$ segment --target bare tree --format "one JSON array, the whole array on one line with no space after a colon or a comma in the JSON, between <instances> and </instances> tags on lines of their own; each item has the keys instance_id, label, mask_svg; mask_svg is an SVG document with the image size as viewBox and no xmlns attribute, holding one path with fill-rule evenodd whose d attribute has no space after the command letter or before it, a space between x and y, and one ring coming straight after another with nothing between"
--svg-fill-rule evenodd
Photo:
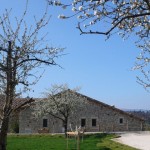
<instances>
[{"instance_id":1,"label":"bare tree","mask_svg":"<svg viewBox=\"0 0 150 150\"><path fill-rule=\"evenodd\" d=\"M150 73L149 67L150 57L149 59L150 49L150 39L149 41L150 35L150 1L148 0L71 0L70 3L64 0L47 0L49 3L49 5L61 7L64 9L68 9L72 10L72 15L71 13L64 15L65 14L60 14L57 18L66 19L74 17L77 17L78 23L77 27L79 30L81 35L82 34L93 34L104 35L108 38L112 35L118 33L121 37L125 39L129 37L131 35L136 35L135 43L137 47L141 49L141 52L139 57L137 57L137 61L135 66L134 69L140 69L142 74L141 73L141 77L137 77L137 81L146 88L150 86L149 72Z\"/></svg>"},{"instance_id":2,"label":"bare tree","mask_svg":"<svg viewBox=\"0 0 150 150\"><path fill-rule=\"evenodd\" d=\"M53 85L52 88L45 93L46 99L37 100L35 103L35 105L33 107L33 116L34 114L35 118L39 118L45 115L50 115L61 120L62 121L64 126L65 132L66 134L68 127L68 121L71 116L73 116L75 119L77 114L78 114L77 111L84 108L86 102L82 96L82 100L80 95L75 92L77 92L77 88L72 90L69 89L67 85L63 84L61 85Z\"/></svg>"},{"instance_id":3,"label":"bare tree","mask_svg":"<svg viewBox=\"0 0 150 150\"><path fill-rule=\"evenodd\" d=\"M25 16L27 15L27 8L26 8L20 20L16 18L16 24L12 25L11 21L10 12L6 10L6 11L0 18L0 29L1 27L0 34L0 91L3 98L3 102L1 101L3 104L1 109L0 118L1 123L0 140L0 150L6 150L7 133L10 115L15 111L17 111L21 107L32 101L32 98L26 101L17 107L13 107L13 103L15 99L18 92L17 87L21 87L21 92L26 92L29 88L30 85L34 85L38 81L42 74L40 67L44 69L44 65L50 66L53 65L57 65L55 59L62 55L63 48L51 47L44 43L44 39L45 35L41 37L39 34L45 26L49 23L49 19L50 19L47 15L47 10L39 20L35 20L35 24L31 26L28 25L25 20Z\"/></svg>"}]
</instances>

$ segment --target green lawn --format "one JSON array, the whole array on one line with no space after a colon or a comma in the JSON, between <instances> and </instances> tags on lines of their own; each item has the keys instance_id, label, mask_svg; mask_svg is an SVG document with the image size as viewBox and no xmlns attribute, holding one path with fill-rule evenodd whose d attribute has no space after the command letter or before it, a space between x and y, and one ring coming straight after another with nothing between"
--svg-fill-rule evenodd
<instances>
[{"instance_id":1,"label":"green lawn","mask_svg":"<svg viewBox=\"0 0 150 150\"><path fill-rule=\"evenodd\" d=\"M9 135L8 138L8 142L7 149L10 150L66 150L67 148L67 141L64 137L63 135ZM134 150L136 149L120 144L115 142L111 140L112 138L116 137L115 135L103 134L96 134L92 135L88 135L84 136L83 143L81 140L80 143L80 150ZM68 150L75 150L76 148L76 140L73 138L68 140Z\"/></svg>"}]
</instances>

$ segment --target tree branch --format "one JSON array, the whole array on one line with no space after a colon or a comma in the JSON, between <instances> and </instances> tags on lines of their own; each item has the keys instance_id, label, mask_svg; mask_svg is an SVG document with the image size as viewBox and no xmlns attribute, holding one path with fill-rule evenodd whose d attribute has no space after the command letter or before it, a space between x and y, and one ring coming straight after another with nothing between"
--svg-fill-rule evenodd
<instances>
[{"instance_id":1,"label":"tree branch","mask_svg":"<svg viewBox=\"0 0 150 150\"><path fill-rule=\"evenodd\" d=\"M66 121L62 118L50 112L49 113L49 114L56 118L57 118L63 121L63 122Z\"/></svg>"},{"instance_id":2,"label":"tree branch","mask_svg":"<svg viewBox=\"0 0 150 150\"><path fill-rule=\"evenodd\" d=\"M29 104L30 104L35 101L33 98L31 98L27 101L26 101L17 107L11 110L14 112L18 111L19 110Z\"/></svg>"},{"instance_id":3,"label":"tree branch","mask_svg":"<svg viewBox=\"0 0 150 150\"><path fill-rule=\"evenodd\" d=\"M31 58L33 59L27 59L23 60L16 65L17 67L26 62L28 62L35 61L40 62L44 64L51 65L55 65L57 64L53 61L51 62L44 60L36 58ZM53 59L52 58L52 60L53 60Z\"/></svg>"},{"instance_id":4,"label":"tree branch","mask_svg":"<svg viewBox=\"0 0 150 150\"><path fill-rule=\"evenodd\" d=\"M139 17L144 16L149 16L150 14L150 13L145 13L143 14L137 14L123 17L120 21L119 21L111 28L107 31L106 32L92 31L91 30L88 32L82 30L80 26L80 23L78 23L78 27L76 27L80 30L81 34L98 34L105 35L109 35L111 32L112 31L123 21L127 19Z\"/></svg>"}]
</instances>

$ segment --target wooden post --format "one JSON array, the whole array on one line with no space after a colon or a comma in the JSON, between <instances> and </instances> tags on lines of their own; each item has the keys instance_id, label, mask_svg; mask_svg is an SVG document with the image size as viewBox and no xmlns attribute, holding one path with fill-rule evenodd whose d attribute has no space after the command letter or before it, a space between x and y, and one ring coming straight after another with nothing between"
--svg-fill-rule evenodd
<instances>
[{"instance_id":1,"label":"wooden post","mask_svg":"<svg viewBox=\"0 0 150 150\"><path fill-rule=\"evenodd\" d=\"M67 150L68 150L68 133L67 135Z\"/></svg>"},{"instance_id":2,"label":"wooden post","mask_svg":"<svg viewBox=\"0 0 150 150\"><path fill-rule=\"evenodd\" d=\"M77 150L80 150L80 135L78 131L77 138Z\"/></svg>"}]
</instances>

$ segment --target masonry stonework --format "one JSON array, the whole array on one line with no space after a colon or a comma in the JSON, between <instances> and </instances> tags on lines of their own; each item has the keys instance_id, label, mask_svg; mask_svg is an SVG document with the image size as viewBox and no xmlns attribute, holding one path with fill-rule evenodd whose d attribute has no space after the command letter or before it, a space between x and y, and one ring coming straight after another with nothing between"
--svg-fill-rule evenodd
<instances>
[{"instance_id":1,"label":"masonry stonework","mask_svg":"<svg viewBox=\"0 0 150 150\"><path fill-rule=\"evenodd\" d=\"M144 120L142 120L142 119L125 112L112 106L103 103L83 95L80 94L80 100L82 96L83 96L83 100L85 100L85 97L87 101L84 108L82 110L76 111L79 113L74 116L71 116L69 119L68 126L68 130L70 130L70 124L74 130L76 126L81 126L82 124L81 123L83 119L85 125L82 127L88 132L103 132L124 131L140 131L144 130ZM38 130L44 128L43 125L43 119L47 119L47 127L44 127L51 133L60 133L64 132L63 124L61 120L55 118L49 115L47 116L43 116L37 120L33 118L32 113L32 109L29 107L24 110L20 112L19 119L19 132L22 133L38 133Z\"/></svg>"}]
</instances>

